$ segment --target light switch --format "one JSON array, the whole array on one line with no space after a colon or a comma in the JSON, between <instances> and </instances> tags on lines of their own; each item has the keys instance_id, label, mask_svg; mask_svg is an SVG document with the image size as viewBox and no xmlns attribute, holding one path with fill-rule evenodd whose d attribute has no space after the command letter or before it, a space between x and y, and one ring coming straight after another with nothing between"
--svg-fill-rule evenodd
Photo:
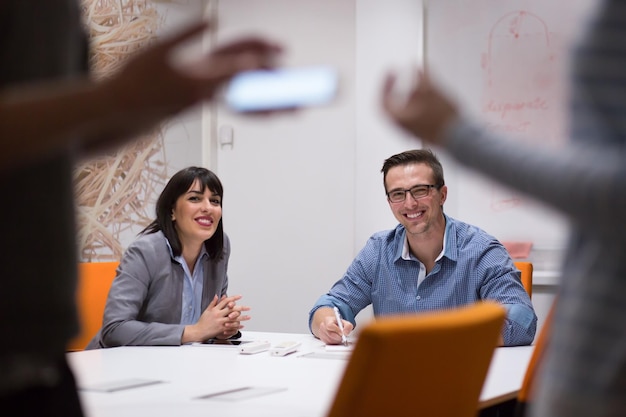
<instances>
[{"instance_id":1,"label":"light switch","mask_svg":"<svg viewBox=\"0 0 626 417\"><path fill-rule=\"evenodd\" d=\"M229 147L231 150L234 146L234 134L233 127L229 125L222 125L219 129L218 134L218 138L221 150Z\"/></svg>"}]
</instances>

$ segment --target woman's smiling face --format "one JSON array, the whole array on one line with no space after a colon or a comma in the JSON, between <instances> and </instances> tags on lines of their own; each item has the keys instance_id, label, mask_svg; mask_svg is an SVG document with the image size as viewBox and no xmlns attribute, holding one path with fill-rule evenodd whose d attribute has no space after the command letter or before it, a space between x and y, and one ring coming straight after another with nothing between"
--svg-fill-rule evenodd
<instances>
[{"instance_id":1,"label":"woman's smiling face","mask_svg":"<svg viewBox=\"0 0 626 417\"><path fill-rule=\"evenodd\" d=\"M195 180L187 192L182 195L178 198L172 211L172 219L175 223L175 227L183 247L197 245L211 238L216 231L222 215L221 198L219 195L215 195L207 186L202 193L202 186L199 180Z\"/></svg>"}]
</instances>

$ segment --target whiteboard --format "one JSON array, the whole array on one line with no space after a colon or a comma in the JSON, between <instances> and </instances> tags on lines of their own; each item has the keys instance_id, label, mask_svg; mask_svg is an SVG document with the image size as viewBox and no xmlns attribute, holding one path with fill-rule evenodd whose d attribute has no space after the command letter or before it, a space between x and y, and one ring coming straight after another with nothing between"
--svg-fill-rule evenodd
<instances>
[{"instance_id":1,"label":"whiteboard","mask_svg":"<svg viewBox=\"0 0 626 417\"><path fill-rule=\"evenodd\" d=\"M557 146L566 140L568 82L567 73L571 48L582 34L585 20L589 17L594 0L431 0L425 2L425 67L430 75L473 116L483 123L488 130L513 137L517 140ZM502 241L532 241L535 246L551 248L563 246L567 229L564 218L533 199L501 186L495 182L447 160L445 166L450 193L458 196L452 211L457 218L481 227Z\"/></svg>"}]
</instances>

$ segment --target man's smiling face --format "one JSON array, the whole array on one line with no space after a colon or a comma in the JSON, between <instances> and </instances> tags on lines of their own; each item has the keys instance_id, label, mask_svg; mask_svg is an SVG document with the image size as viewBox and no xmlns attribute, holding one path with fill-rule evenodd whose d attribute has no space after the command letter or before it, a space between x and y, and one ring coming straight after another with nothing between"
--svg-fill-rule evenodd
<instances>
[{"instance_id":1,"label":"man's smiling face","mask_svg":"<svg viewBox=\"0 0 626 417\"><path fill-rule=\"evenodd\" d=\"M447 194L447 188L444 184L440 189L431 188L428 195L415 199L408 191L403 202L389 202L391 210L396 218L406 229L408 234L415 235L427 233L435 225L440 223L443 219L443 207ZM420 163L412 163L407 165L396 166L390 169L386 175L385 184L387 193L397 190L407 190L419 185L434 185L432 169L428 165Z\"/></svg>"}]
</instances>

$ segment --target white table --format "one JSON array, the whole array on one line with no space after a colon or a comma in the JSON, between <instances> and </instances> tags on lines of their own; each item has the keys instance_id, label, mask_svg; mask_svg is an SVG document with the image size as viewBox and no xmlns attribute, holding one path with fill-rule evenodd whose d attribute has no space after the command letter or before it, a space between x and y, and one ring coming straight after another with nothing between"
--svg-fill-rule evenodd
<instances>
[{"instance_id":1,"label":"white table","mask_svg":"<svg viewBox=\"0 0 626 417\"><path fill-rule=\"evenodd\" d=\"M154 417L224 415L230 417L264 417L324 417L329 408L342 375L349 353L341 352L331 354L325 351L323 343L310 335L279 333L245 332L244 339L268 340L274 344L292 339L303 343L298 352L284 357L275 357L266 352L250 355L240 355L236 347L224 347L211 345L171 347L125 347L67 353L68 360L75 373L79 388L92 387L99 384L136 378L164 381L158 384L111 392L104 392L80 389L80 394L87 417ZM496 350L480 399L483 408L515 397L521 385L533 347L511 347ZM244 387L277 388L281 391L236 401L218 398L198 399L202 395Z\"/></svg>"}]
</instances>

